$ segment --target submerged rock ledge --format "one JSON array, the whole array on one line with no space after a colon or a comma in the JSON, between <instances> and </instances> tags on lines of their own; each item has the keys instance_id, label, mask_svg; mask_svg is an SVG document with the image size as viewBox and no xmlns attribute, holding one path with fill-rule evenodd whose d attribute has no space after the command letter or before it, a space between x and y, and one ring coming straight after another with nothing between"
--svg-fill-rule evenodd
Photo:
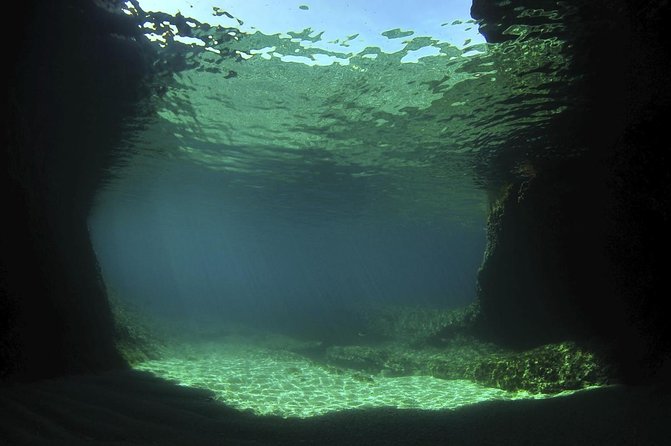
<instances>
[{"instance_id":1,"label":"submerged rock ledge","mask_svg":"<svg viewBox=\"0 0 671 446\"><path fill-rule=\"evenodd\" d=\"M499 388L503 390L550 394L604 385L609 382L608 368L595 354L584 349L571 342L550 344L524 352L516 352L499 350L489 346L483 348L478 341L473 339L442 349L412 350L397 345L380 347L360 346L341 346L328 348L325 359L332 364L373 373L396 376L413 375L426 375L449 380L468 379L489 387Z\"/></svg>"},{"instance_id":2,"label":"submerged rock ledge","mask_svg":"<svg viewBox=\"0 0 671 446\"><path fill-rule=\"evenodd\" d=\"M572 341L549 343L532 349L516 350L483 339L479 332L478 318L480 305L475 304L467 307L453 310L429 310L420 308L386 307L365 310L369 334L383 336L388 340L372 345L350 345L330 346L323 357L328 363L357 370L394 376L415 375L427 375L444 379L468 379L484 385L511 391L525 390L534 393L554 393L603 385L616 381L615 373L599 346L584 346Z\"/></svg>"}]
</instances>

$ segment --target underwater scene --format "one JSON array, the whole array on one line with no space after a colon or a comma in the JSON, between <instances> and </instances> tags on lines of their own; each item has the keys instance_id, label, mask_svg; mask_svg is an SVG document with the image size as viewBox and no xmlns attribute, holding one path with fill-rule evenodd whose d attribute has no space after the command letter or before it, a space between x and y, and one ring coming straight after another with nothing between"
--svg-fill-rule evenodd
<instances>
[{"instance_id":1,"label":"underwater scene","mask_svg":"<svg viewBox=\"0 0 671 446\"><path fill-rule=\"evenodd\" d=\"M671 329L668 318L668 248L671 243L671 184L668 116L671 112L670 1L660 0L24 0L7 9L6 61L5 139L0 148L0 200L3 204L0 238L0 446L151 445L172 446L575 445L665 446L671 436Z\"/></svg>"},{"instance_id":2,"label":"underwater scene","mask_svg":"<svg viewBox=\"0 0 671 446\"><path fill-rule=\"evenodd\" d=\"M497 211L511 198L509 183L520 184L519 201L543 164L581 156L582 144L566 144L561 131L583 104L575 85L582 80L565 33L576 11L567 3L546 1L548 9L516 9L517 23L504 27L500 41L485 41L482 22L471 18L471 1L327 1L139 1L127 1L121 12L142 24L142 33L155 52L153 80L138 115L124 122L126 136L95 199L88 225L114 316L117 348L132 367L182 385L212 391L215 399L226 406L260 415L306 418L344 410L382 407L427 410L451 409L491 400L545 399L609 385L609 367L588 346L560 337L515 348L482 330L478 295L487 296L485 259L496 256ZM523 319L527 307L514 309Z\"/></svg>"}]
</instances>

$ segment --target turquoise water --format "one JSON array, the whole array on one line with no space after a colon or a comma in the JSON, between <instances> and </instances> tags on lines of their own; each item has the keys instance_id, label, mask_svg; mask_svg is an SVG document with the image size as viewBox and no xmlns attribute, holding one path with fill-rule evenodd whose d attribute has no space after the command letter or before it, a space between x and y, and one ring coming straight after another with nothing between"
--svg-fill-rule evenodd
<instances>
[{"instance_id":1,"label":"turquoise water","mask_svg":"<svg viewBox=\"0 0 671 446\"><path fill-rule=\"evenodd\" d=\"M458 12L423 2L413 13L368 2L352 2L341 12L328 1L256 9L237 6L241 17L202 1L193 8L165 3L165 14L154 10L159 4L139 2L144 11L129 5L125 13L137 19L157 58L146 115L129 121L129 132L90 217L91 234L108 290L172 334L197 333L198 340L171 340L159 356L138 362L137 367L184 384L212 389L222 402L260 414L305 417L348 408L379 407L445 409L486 400L535 397L529 392L512 392L462 379L442 379L413 372L395 376L331 367L305 354L220 338L222 333L239 324L253 330L319 344L324 347L383 343L396 336L394 347L412 351L415 346L402 336L436 335L444 325L425 330L431 320L415 319L411 331L375 332L360 310L362 306L447 310L467 306L476 298L476 276L485 248L485 222L490 198L508 178L534 176L533 161L539 157L565 156L546 129L579 104L565 94L576 79L570 72L572 61L561 34L570 9L519 11L520 17L533 16L537 24L510 26L504 34L511 38L503 43L486 44L466 8Z\"/></svg>"}]
</instances>

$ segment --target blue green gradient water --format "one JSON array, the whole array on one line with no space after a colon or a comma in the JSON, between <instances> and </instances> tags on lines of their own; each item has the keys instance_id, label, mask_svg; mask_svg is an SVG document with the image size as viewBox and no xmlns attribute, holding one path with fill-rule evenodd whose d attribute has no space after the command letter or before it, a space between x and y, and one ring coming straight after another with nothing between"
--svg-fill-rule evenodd
<instances>
[{"instance_id":1,"label":"blue green gradient water","mask_svg":"<svg viewBox=\"0 0 671 446\"><path fill-rule=\"evenodd\" d=\"M556 10L519 11L539 17L537 27L513 26L505 32L514 38L501 44L486 44L477 34L477 24L466 15L441 19L428 2L422 12L409 15L418 27L430 18L440 31L434 34L402 24L385 30L353 21L321 34L321 21L308 29L287 28L276 34L240 22L199 2L198 11L211 10L209 25L202 17L146 15L144 31L158 52L157 67L167 74L149 102L150 116L130 122L131 132L89 219L92 236L108 288L166 326L213 330L236 323L278 334L333 343L356 343L365 334L355 309L362 304L397 305L445 309L463 306L475 300L475 278L485 247L485 223L493 162L505 158L523 174L527 152L553 146L543 131L550 121L570 110L572 102L560 93L575 80L566 74L571 61L561 38L562 20L572 13L560 4ZM354 407L450 408L483 400L525 397L463 381L447 381L425 376L377 377L358 382L354 373L337 373L290 352L269 352L258 346L230 345L204 338L201 343L174 346L164 358L137 366L181 383L212 388L225 403L262 414L301 417ZM367 14L391 24L404 18L402 6L395 14L371 11L369 2L349 2L359 19ZM300 11L316 11L327 3L317 2ZM128 14L144 14L129 7Z\"/></svg>"}]
</instances>

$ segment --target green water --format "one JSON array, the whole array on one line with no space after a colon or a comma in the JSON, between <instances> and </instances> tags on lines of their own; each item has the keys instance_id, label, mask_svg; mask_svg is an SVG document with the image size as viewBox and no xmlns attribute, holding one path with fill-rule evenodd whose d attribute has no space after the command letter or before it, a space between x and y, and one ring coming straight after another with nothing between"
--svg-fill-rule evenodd
<instances>
[{"instance_id":1,"label":"green water","mask_svg":"<svg viewBox=\"0 0 671 446\"><path fill-rule=\"evenodd\" d=\"M127 149L136 154L128 169L117 172L119 176L144 175L148 157L179 159L225 173L231 195L246 204L297 210L310 201L319 212L347 213L342 201L359 203L362 214L386 213L407 218L450 220L472 225L482 221L487 206L482 186L489 181L492 160L506 157L509 169L527 161L530 151L544 151L550 144L544 127L573 104L563 93L573 81L569 73L571 62L564 42L557 37L563 28L563 19L572 12L560 4L557 10L531 10L543 23L533 27L519 25L508 30L508 34L518 38L499 44L463 41L451 42L413 33L385 32L384 37L402 48L391 54L373 46L351 50L346 39L336 48L323 49L319 29L287 29L287 34L268 35L239 31L233 21L227 28L193 23L189 33L199 45L158 38L155 43L165 64L181 67L169 72L153 102L157 114L129 139ZM443 28L477 35L478 24L468 17L444 24ZM440 52L406 64L407 56L427 47ZM160 34L153 25L145 25L148 36ZM323 62L326 57L337 61L326 66L305 64ZM157 24L166 18L149 16ZM212 23L222 15L211 14Z\"/></svg>"},{"instance_id":2,"label":"green water","mask_svg":"<svg viewBox=\"0 0 671 446\"><path fill-rule=\"evenodd\" d=\"M377 279L418 275L424 262L456 270L463 264L471 265L467 285L451 283L444 296L461 293L459 304L473 298L477 258L454 254L450 262L424 248L416 256L416 271L407 266L379 273L393 257L409 257L417 241L401 242L407 231L423 231L422 242L429 246L442 234L483 245L488 196L513 176L533 176L534 159L573 156L548 129L581 104L568 93L579 77L571 73L572 61L567 43L561 37L573 11L559 2L553 10L518 10L519 18L533 17L536 25L518 24L505 29L506 42L489 44L481 38L450 41L401 28L383 30L376 35L397 45L394 50L356 44L362 38L357 31L334 41L323 40L319 27L264 34L231 19L226 26L214 24L225 14L212 8L211 24L189 18L131 9L126 13L140 17L157 55L154 93L147 102L148 116L132 120L122 153L99 197L98 220L107 220L131 203L145 213L146 200L163 200L151 218L162 223L146 235L132 229L124 238L157 239L157 254L169 263L169 274L150 270L167 289L179 291L182 301L160 296L145 299L145 308L168 308L194 326L205 324L202 314L193 316L195 307L202 307L210 325L231 323L238 311L255 330L272 324L272 315L283 313L285 328L301 318L314 319L313 325L329 327L330 344L356 346L369 333L360 331L353 320L334 320L333 314L350 314L352 302L391 292ZM384 407L423 409L449 409L488 400L548 397L542 394L491 387L466 379L443 379L415 370L399 376L333 366L285 348L271 348L244 338L216 338L171 342L157 358L140 361L135 367L186 385L210 389L227 405L265 415L307 417L345 409ZM478 23L465 16L439 25L447 31L477 34ZM198 242L195 251L226 250L238 242L234 259L194 255L184 233ZM358 264L371 233L391 234L379 244L375 259ZM260 285L264 274L291 282L292 297L272 295L276 282ZM419 320L406 336L437 334L445 326L420 327L431 322ZM294 256L303 256L297 276L276 272ZM333 252L331 245L346 246L334 261L325 261ZM325 342L324 333L313 327L311 342ZM420 291L403 297L412 303L424 302ZM164 203L167 195L183 201L172 209ZM416 348L406 338L397 343L404 352ZM102 252L102 272L114 270ZM279 255L267 255L280 238ZM328 240L335 232L340 237L321 245L313 240ZM313 12L322 2L299 9ZM370 232L352 237L363 226ZM389 255L379 247L393 244ZM320 265L316 273L305 265ZM311 336L297 329L303 340ZM436 295L425 301L437 303Z\"/></svg>"}]
</instances>

